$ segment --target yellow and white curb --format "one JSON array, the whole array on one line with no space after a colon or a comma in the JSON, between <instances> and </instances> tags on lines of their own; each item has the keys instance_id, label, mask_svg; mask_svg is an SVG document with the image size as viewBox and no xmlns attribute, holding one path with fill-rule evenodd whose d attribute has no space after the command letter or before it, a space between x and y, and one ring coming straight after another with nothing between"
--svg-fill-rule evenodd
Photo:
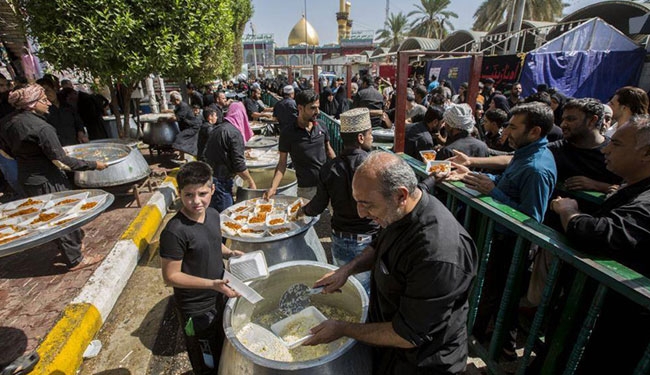
<instances>
[{"instance_id":1,"label":"yellow and white curb","mask_svg":"<svg viewBox=\"0 0 650 375\"><path fill-rule=\"evenodd\" d=\"M177 195L176 179L174 173L169 175L138 214L84 286L79 294L65 309L60 319L38 347L37 351L41 358L39 363L31 374L38 375L74 375L81 365L83 352L106 320L134 270L141 256L152 240L167 212Z\"/></svg>"}]
</instances>

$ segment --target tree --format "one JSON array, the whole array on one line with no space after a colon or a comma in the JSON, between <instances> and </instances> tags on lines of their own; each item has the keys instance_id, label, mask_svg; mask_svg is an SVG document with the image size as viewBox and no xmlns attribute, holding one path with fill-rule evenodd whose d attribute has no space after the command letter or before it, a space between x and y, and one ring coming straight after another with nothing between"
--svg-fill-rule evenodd
<instances>
[{"instance_id":1,"label":"tree","mask_svg":"<svg viewBox=\"0 0 650 375\"><path fill-rule=\"evenodd\" d=\"M239 69L243 63L243 47L241 42L240 42L245 31L246 25L252 16L254 11L250 0L233 0L234 2L233 12L235 17L233 25L233 32L235 33L235 37L238 42L233 45L234 49L234 68Z\"/></svg>"},{"instance_id":2,"label":"tree","mask_svg":"<svg viewBox=\"0 0 650 375\"><path fill-rule=\"evenodd\" d=\"M385 21L384 28L376 32L376 37L382 47L392 47L400 44L401 42L408 33L407 18L401 11L397 14L391 13L387 20Z\"/></svg>"},{"instance_id":3,"label":"tree","mask_svg":"<svg viewBox=\"0 0 650 375\"><path fill-rule=\"evenodd\" d=\"M517 0L485 0L479 7L474 15L475 21L473 27L474 30L483 31L488 31L513 17L514 5ZM562 16L563 8L568 5L559 0L525 0L524 19L536 21L544 21L551 22Z\"/></svg>"},{"instance_id":4,"label":"tree","mask_svg":"<svg viewBox=\"0 0 650 375\"><path fill-rule=\"evenodd\" d=\"M416 10L409 12L407 17L415 16L416 18L410 23L411 35L419 36L429 38L442 39L446 37L449 32L455 30L449 18L458 18L457 14L451 11L445 10L450 4L452 0L420 0L420 4L415 4Z\"/></svg>"},{"instance_id":5,"label":"tree","mask_svg":"<svg viewBox=\"0 0 650 375\"><path fill-rule=\"evenodd\" d=\"M27 28L37 41L40 48L40 55L58 70L72 69L86 73L110 87L115 103L117 96L116 87L120 87L121 98L129 98L136 85L151 73L179 77L192 77L196 79L229 75L233 69L233 45L235 41L233 30L233 2L241 0L22 0L27 15ZM130 114L130 100L124 100L123 107L125 117ZM119 126L120 135L124 136L126 127Z\"/></svg>"}]
</instances>

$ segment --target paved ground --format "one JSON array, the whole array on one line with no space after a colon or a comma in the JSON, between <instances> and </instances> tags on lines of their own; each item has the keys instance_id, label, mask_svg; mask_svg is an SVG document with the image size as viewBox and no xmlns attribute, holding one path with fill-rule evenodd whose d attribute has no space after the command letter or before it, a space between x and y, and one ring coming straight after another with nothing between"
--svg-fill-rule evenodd
<instances>
[{"instance_id":1,"label":"paved ground","mask_svg":"<svg viewBox=\"0 0 650 375\"><path fill-rule=\"evenodd\" d=\"M74 272L68 272L55 244L51 242L1 259L0 264L0 339L0 368L24 353L34 350L59 319L63 310L75 297L100 263ZM132 196L116 196L116 200L110 208L93 221L82 228L86 234L84 255L103 259L139 211ZM157 177L153 179L154 184L159 183L165 175L159 171L177 167L168 160L168 156L150 158L145 155ZM152 193L144 192L141 196L141 203L146 203ZM145 149L142 154L149 154Z\"/></svg>"}]
</instances>

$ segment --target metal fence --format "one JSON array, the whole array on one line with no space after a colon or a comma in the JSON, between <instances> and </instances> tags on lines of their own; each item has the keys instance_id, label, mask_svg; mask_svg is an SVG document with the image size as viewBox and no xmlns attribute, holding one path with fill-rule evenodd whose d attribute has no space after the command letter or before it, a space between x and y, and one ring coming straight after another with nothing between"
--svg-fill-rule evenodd
<instances>
[{"instance_id":1,"label":"metal fence","mask_svg":"<svg viewBox=\"0 0 650 375\"><path fill-rule=\"evenodd\" d=\"M527 334L523 357L515 361L516 374L524 374L532 356L538 356L540 374L572 374L576 372L584 353L589 348L592 331L598 327L600 313L607 302L605 296L613 292L647 313L650 308L650 279L610 259L586 256L571 248L562 234L505 205L465 188L463 182L445 182L438 187L446 196L446 206L455 214L462 205L464 213L459 219L475 240L480 256L480 265L470 298L468 325L470 351L482 359L492 374L505 374L504 363L499 361L502 347L508 332L518 317L520 297L525 289L524 276L530 244L536 245L550 254L550 266L540 301L532 320L521 324ZM505 286L494 324L494 331L489 342L480 343L472 333L484 284L495 226L505 227L517 236ZM628 337L636 335L648 346L636 349L645 350L636 361L635 375L650 374L650 332L625 332ZM401 155L421 177L427 176L424 164L406 155ZM624 340L611 345L626 345ZM507 369L512 372L512 362ZM567 283L567 274L572 277Z\"/></svg>"}]
</instances>

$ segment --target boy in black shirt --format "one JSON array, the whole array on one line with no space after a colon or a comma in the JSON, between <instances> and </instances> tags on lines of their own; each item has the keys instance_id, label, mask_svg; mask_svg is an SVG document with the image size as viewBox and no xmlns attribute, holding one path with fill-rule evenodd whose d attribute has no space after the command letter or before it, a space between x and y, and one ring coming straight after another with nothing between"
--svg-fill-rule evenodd
<instances>
[{"instance_id":1,"label":"boy in black shirt","mask_svg":"<svg viewBox=\"0 0 650 375\"><path fill-rule=\"evenodd\" d=\"M226 297L238 297L237 293L228 287L228 280L222 280L224 271L223 258L244 254L239 251L233 251L222 245L219 214L215 209L209 207L210 200L215 189L212 183L212 169L204 162L190 162L181 168L177 176L178 187L182 204L182 208L167 224L160 237L160 255L162 259L162 274L166 283L174 287L174 298L181 323L184 329L188 354L195 374L217 374L219 357L224 338L221 320Z\"/></svg>"}]
</instances>

